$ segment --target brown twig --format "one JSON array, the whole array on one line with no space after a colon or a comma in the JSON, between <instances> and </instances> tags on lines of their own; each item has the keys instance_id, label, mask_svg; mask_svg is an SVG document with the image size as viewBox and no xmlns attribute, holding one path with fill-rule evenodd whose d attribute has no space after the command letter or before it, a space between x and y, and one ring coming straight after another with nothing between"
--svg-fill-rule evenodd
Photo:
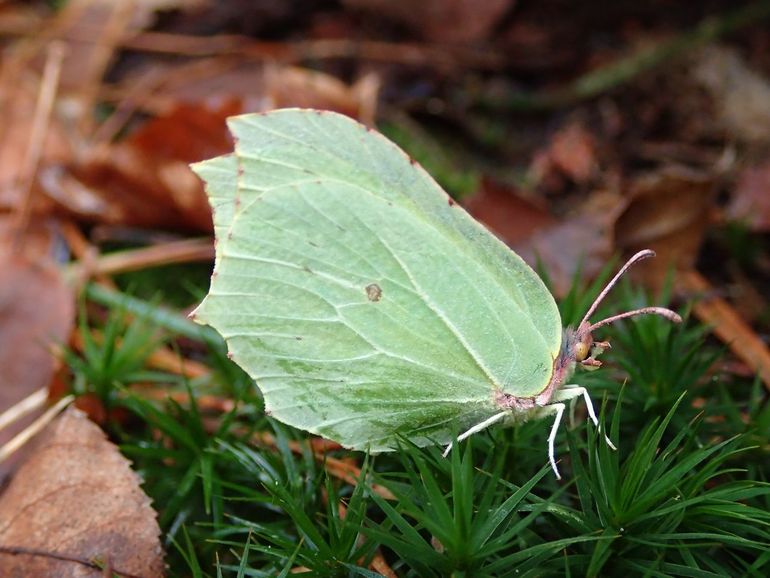
<instances>
[{"instance_id":1,"label":"brown twig","mask_svg":"<svg viewBox=\"0 0 770 578\"><path fill-rule=\"evenodd\" d=\"M455 67L459 65L483 69L500 69L506 65L505 54L494 51L443 45L350 40L342 39L289 42L273 42L255 41L244 37L223 35L211 37L192 36L155 32L143 32L123 40L123 47L127 49L192 56L208 56L222 54L240 54L261 59L276 60L288 63L339 58L348 58L412 65L434 65L442 67Z\"/></svg>"},{"instance_id":2,"label":"brown twig","mask_svg":"<svg viewBox=\"0 0 770 578\"><path fill-rule=\"evenodd\" d=\"M33 204L33 192L32 185L43 152L43 148L58 88L60 74L65 51L62 42L52 42L49 46L31 130L30 136L19 175L19 188L22 192L22 201L16 215L14 247L14 251L18 252L21 248L24 234L28 226Z\"/></svg>"},{"instance_id":3,"label":"brown twig","mask_svg":"<svg viewBox=\"0 0 770 578\"><path fill-rule=\"evenodd\" d=\"M420 66L427 65L495 70L504 68L507 64L507 56L502 52L489 49L447 45L339 39L331 39L290 42L257 41L247 37L235 35L197 36L171 33L144 31L127 35L117 42L121 47L128 50L195 57L223 55L242 55L256 59L295 63L328 59L359 59ZM76 30L81 36L68 35L67 42L92 43L101 31L82 25ZM37 24L0 29L0 35L25 36L38 34L41 27Z\"/></svg>"},{"instance_id":4,"label":"brown twig","mask_svg":"<svg viewBox=\"0 0 770 578\"><path fill-rule=\"evenodd\" d=\"M148 267L199 261L213 261L215 252L213 242L209 237L199 239L188 239L137 249L121 251L99 256L94 262L87 265L89 275L110 275L132 271L141 270ZM81 273L84 267L83 263L76 263L70 266L68 274L77 278Z\"/></svg>"},{"instance_id":5,"label":"brown twig","mask_svg":"<svg viewBox=\"0 0 770 578\"><path fill-rule=\"evenodd\" d=\"M79 564L95 570L103 570L103 565L91 560L75 556L42 550L18 546L0 546L0 554L14 555L12 556L22 555L48 558L67 562L71 562ZM126 572L112 567L112 573L124 578L143 578L142 576Z\"/></svg>"},{"instance_id":6,"label":"brown twig","mask_svg":"<svg viewBox=\"0 0 770 578\"><path fill-rule=\"evenodd\" d=\"M678 288L684 292L691 294L695 293L706 297L693 303L693 313L703 322L712 326L714 334L727 344L733 353L751 368L755 374L759 375L766 387L770 390L770 350L729 303L720 298L711 296L714 292L713 288L705 278L696 271L692 270L678 273L677 278Z\"/></svg>"}]
</instances>

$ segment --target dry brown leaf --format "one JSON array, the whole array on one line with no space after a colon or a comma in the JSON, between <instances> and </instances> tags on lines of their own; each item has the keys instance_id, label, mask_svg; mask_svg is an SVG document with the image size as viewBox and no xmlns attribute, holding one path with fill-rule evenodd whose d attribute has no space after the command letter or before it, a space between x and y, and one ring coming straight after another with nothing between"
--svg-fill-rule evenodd
<instances>
[{"instance_id":1,"label":"dry brown leaf","mask_svg":"<svg viewBox=\"0 0 770 578\"><path fill-rule=\"evenodd\" d=\"M582 122L571 122L556 133L552 139L550 151L550 157L555 166L576 183L584 183L590 180L597 170L596 147L595 139Z\"/></svg>"},{"instance_id":2,"label":"dry brown leaf","mask_svg":"<svg viewBox=\"0 0 770 578\"><path fill-rule=\"evenodd\" d=\"M507 244L512 245L524 242L538 231L555 224L556 220L543 206L523 197L517 193L515 188L496 183L488 179L483 179L481 188L469 200L462 202L466 210Z\"/></svg>"},{"instance_id":3,"label":"dry brown leaf","mask_svg":"<svg viewBox=\"0 0 770 578\"><path fill-rule=\"evenodd\" d=\"M349 85L330 75L304 68L268 66L265 72L267 102L268 108L298 107L305 108L315 108L339 112L360 120L369 126L374 124L380 82L379 77L373 74L365 75L353 84Z\"/></svg>"},{"instance_id":4,"label":"dry brown leaf","mask_svg":"<svg viewBox=\"0 0 770 578\"><path fill-rule=\"evenodd\" d=\"M569 290L578 269L587 277L593 277L601 271L614 252L613 229L616 219L625 207L625 200L617 194L606 192L595 193L581 206L579 211L567 217L564 221L540 231L524 242L514 245L514 250L532 266L541 263L548 272L552 283L552 290L558 296L564 295Z\"/></svg>"},{"instance_id":5,"label":"dry brown leaf","mask_svg":"<svg viewBox=\"0 0 770 578\"><path fill-rule=\"evenodd\" d=\"M119 85L109 90L107 96L119 99L123 108L129 100L134 108L159 116L166 116L176 107L185 104L215 109L225 103L236 101L241 103L242 112L263 112L274 108L291 107L317 108L337 111L370 124L375 114L380 81L375 73L365 74L350 85L329 74L301 67L272 64L262 65L249 58L225 56L180 64L160 64L154 61L140 67L121 81ZM143 84L145 89L137 91Z\"/></svg>"},{"instance_id":6,"label":"dry brown leaf","mask_svg":"<svg viewBox=\"0 0 770 578\"><path fill-rule=\"evenodd\" d=\"M19 240L18 221L16 215L9 213L0 215L0 263L4 260L12 247L16 245L15 250L31 262L48 261L62 241L59 232L61 224L55 217L47 217L37 213L26 227L21 238Z\"/></svg>"},{"instance_id":7,"label":"dry brown leaf","mask_svg":"<svg viewBox=\"0 0 770 578\"><path fill-rule=\"evenodd\" d=\"M46 195L81 220L106 224L205 232L211 231L210 209L200 181L189 168L189 163L213 157L233 149L225 121L226 117L251 111L244 108L244 101L263 110L275 107L300 106L336 110L371 124L374 120L379 82L376 76L365 76L353 85L348 85L331 76L301 68L267 67L259 84L249 87L245 85L218 86L220 98L195 101L180 99L163 114L145 123L123 141L91 150L72 167L50 166L41 170L40 183ZM215 76L208 81L221 80L221 69L214 68ZM173 90L189 87L191 80L187 80ZM170 93L162 92L167 101ZM194 75L192 82L202 80Z\"/></svg>"},{"instance_id":8,"label":"dry brown leaf","mask_svg":"<svg viewBox=\"0 0 770 578\"><path fill-rule=\"evenodd\" d=\"M506 13L513 4L513 0L486 0L482 2L475 0L424 0L416 2L412 0L343 0L343 4L351 8L369 12L378 18L388 18L404 24L430 41L450 43L469 43L485 40L501 17Z\"/></svg>"},{"instance_id":9,"label":"dry brown leaf","mask_svg":"<svg viewBox=\"0 0 770 578\"><path fill-rule=\"evenodd\" d=\"M763 164L747 168L739 176L726 211L727 218L744 223L753 231L764 232L770 231L770 160Z\"/></svg>"},{"instance_id":10,"label":"dry brown leaf","mask_svg":"<svg viewBox=\"0 0 770 578\"><path fill-rule=\"evenodd\" d=\"M688 270L693 268L707 228L711 221L711 213L716 193L717 174L676 166L672 166L640 178L631 185L629 193L629 203L614 225L615 245L628 255L642 249L654 249L659 256L646 267L632 270L632 274L655 290L660 289L671 267L681 270Z\"/></svg>"},{"instance_id":11,"label":"dry brown leaf","mask_svg":"<svg viewBox=\"0 0 770 578\"><path fill-rule=\"evenodd\" d=\"M124 141L95 151L68 171L52 166L41 173L41 185L48 196L81 219L103 223L209 232L212 226L209 206L201 184L189 168L188 163L223 154L232 148L225 124L226 117L241 112L240 103L232 101L215 109L189 104L180 104L167 115L148 122Z\"/></svg>"},{"instance_id":12,"label":"dry brown leaf","mask_svg":"<svg viewBox=\"0 0 770 578\"><path fill-rule=\"evenodd\" d=\"M580 120L573 120L556 132L551 138L547 147L534 155L530 173L535 182L541 183L547 189L560 189L559 182L565 177L576 184L585 184L591 181L598 171L598 164L595 137Z\"/></svg>"},{"instance_id":13,"label":"dry brown leaf","mask_svg":"<svg viewBox=\"0 0 770 578\"><path fill-rule=\"evenodd\" d=\"M23 554L11 555L0 552L0 575L10 577L100 577L102 572L71 560L78 559L87 562L101 561L110 565L113 570L149 578L159 577L164 575L163 554L159 539L160 531L148 498L139 487L140 479L114 445L107 440L103 432L79 411L72 407L45 429L38 438L29 458L20 468L6 490L0 497L0 546L7 549L17 547L66 557L70 560L61 560L48 556Z\"/></svg>"},{"instance_id":14,"label":"dry brown leaf","mask_svg":"<svg viewBox=\"0 0 770 578\"><path fill-rule=\"evenodd\" d=\"M49 383L55 369L55 359L50 349L52 345L65 343L74 323L74 296L72 290L64 282L58 269L44 260L35 261L25 257L0 251L0 369L0 412L15 404ZM0 432L0 446L7 441L29 422L24 421Z\"/></svg>"}]
</instances>

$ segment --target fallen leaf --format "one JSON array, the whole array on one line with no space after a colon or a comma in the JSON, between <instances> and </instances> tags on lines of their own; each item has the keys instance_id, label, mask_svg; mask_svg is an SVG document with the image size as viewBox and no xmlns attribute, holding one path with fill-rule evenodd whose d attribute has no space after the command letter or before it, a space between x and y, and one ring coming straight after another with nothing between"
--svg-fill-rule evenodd
<instances>
[{"instance_id":1,"label":"fallen leaf","mask_svg":"<svg viewBox=\"0 0 770 578\"><path fill-rule=\"evenodd\" d=\"M210 209L200 181L189 168L190 163L220 155L233 148L225 122L227 117L256 110L243 108L247 101L258 110L280 107L299 106L336 110L372 124L374 120L379 82L376 76L363 76L356 84L348 85L331 76L306 69L286 67L268 67L262 71L261 82L251 86L239 83L222 86L221 68L214 68L214 77L207 77L211 87L216 86L219 96L198 101L172 98L175 103L162 114L144 123L124 140L92 149L70 166L49 166L40 171L40 185L45 194L80 220L105 224L201 232L210 232L212 227ZM173 86L175 92L202 78L192 74L192 81ZM171 93L160 90L161 100L169 100Z\"/></svg>"},{"instance_id":2,"label":"fallen leaf","mask_svg":"<svg viewBox=\"0 0 770 578\"><path fill-rule=\"evenodd\" d=\"M645 267L632 269L632 275L655 291L662 287L671 268L682 270L693 269L707 229L712 219L712 209L717 189L718 174L680 166L671 166L639 178L630 185L628 196L628 205L615 221L613 235L616 246L628 255L644 248L655 250L658 256Z\"/></svg>"},{"instance_id":3,"label":"fallen leaf","mask_svg":"<svg viewBox=\"0 0 770 578\"><path fill-rule=\"evenodd\" d=\"M747 168L739 175L726 210L726 218L735 221L739 221L754 231L761 232L770 232L770 160L762 164Z\"/></svg>"},{"instance_id":4,"label":"fallen leaf","mask_svg":"<svg viewBox=\"0 0 770 578\"><path fill-rule=\"evenodd\" d=\"M597 170L596 147L594 136L589 132L582 122L571 122L555 134L552 139L550 151L550 157L555 166L572 180L577 183L584 183L590 180Z\"/></svg>"},{"instance_id":5,"label":"fallen leaf","mask_svg":"<svg viewBox=\"0 0 770 578\"><path fill-rule=\"evenodd\" d=\"M598 274L612 256L614 251L613 227L618 216L625 207L625 200L615 193L605 192L597 192L581 205L579 209L560 222L537 232L530 238L513 246L514 250L533 267L541 264L548 271L554 293L558 296L566 295L578 270L585 276L590 278Z\"/></svg>"},{"instance_id":6,"label":"fallen leaf","mask_svg":"<svg viewBox=\"0 0 770 578\"><path fill-rule=\"evenodd\" d=\"M400 22L430 41L449 43L469 43L485 40L502 17L513 4L513 0L488 0L481 2L474 0L424 0L420 2L409 0L343 0L343 4L350 8L371 13L379 19L386 18Z\"/></svg>"},{"instance_id":7,"label":"fallen leaf","mask_svg":"<svg viewBox=\"0 0 770 578\"><path fill-rule=\"evenodd\" d=\"M200 182L188 167L189 163L221 154L232 148L225 127L225 118L241 111L240 102L230 101L215 109L182 102L167 115L148 121L124 141L95 150L68 170L58 167L48 167L42 171L40 182L46 194L80 219L101 223L208 232L212 228L210 210Z\"/></svg>"},{"instance_id":8,"label":"fallen leaf","mask_svg":"<svg viewBox=\"0 0 770 578\"><path fill-rule=\"evenodd\" d=\"M351 86L332 76L321 72L299 67L289 67L267 66L265 72L267 103L269 108L280 108L289 107L312 108L336 111L360 120L370 126L374 124L379 86L379 77L373 74L364 75Z\"/></svg>"},{"instance_id":9,"label":"fallen leaf","mask_svg":"<svg viewBox=\"0 0 770 578\"><path fill-rule=\"evenodd\" d=\"M62 87L65 92L70 91L81 96L84 88L89 91L96 87L101 81L105 71L125 37L156 24L156 11L178 9L192 9L202 6L205 0L136 0L129 2L115 2L111 0L67 0L49 21L41 25L41 38L56 38L65 42L68 48L62 71Z\"/></svg>"},{"instance_id":10,"label":"fallen leaf","mask_svg":"<svg viewBox=\"0 0 770 578\"><path fill-rule=\"evenodd\" d=\"M547 147L535 153L530 169L530 177L543 188L550 190L557 190L562 188L562 182L565 178L574 183L581 184L587 184L594 178L598 170L598 164L595 138L591 132L586 128L582 121L573 120L552 135Z\"/></svg>"},{"instance_id":11,"label":"fallen leaf","mask_svg":"<svg viewBox=\"0 0 770 578\"><path fill-rule=\"evenodd\" d=\"M78 410L70 408L39 435L27 461L21 466L0 499L0 576L31 576L65 578L103 575L101 571L74 560L93 564L99 561L109 565L113 571L151 578L164 576L163 554L159 539L160 531L148 498L140 489L140 479L114 445L106 439L104 433ZM38 555L2 553L16 548L34 552Z\"/></svg>"},{"instance_id":12,"label":"fallen leaf","mask_svg":"<svg viewBox=\"0 0 770 578\"><path fill-rule=\"evenodd\" d=\"M370 124L376 109L380 80L378 75L372 72L363 75L350 85L334 76L319 71L297 66L287 66L270 63L263 65L244 57L225 56L178 64L151 62L126 75L110 92L125 106L129 100L134 108L161 117L170 114L173 109L183 105L216 109L226 103L240 102L242 112L262 112L276 108L293 107L316 108L336 111ZM137 91L143 82L147 85L144 90Z\"/></svg>"},{"instance_id":13,"label":"fallen leaf","mask_svg":"<svg viewBox=\"0 0 770 578\"><path fill-rule=\"evenodd\" d=\"M515 188L500 184L486 178L482 182L480 189L471 197L463 202L464 208L472 215L506 243L512 245L523 242L541 229L553 226L557 221L543 206L518 194Z\"/></svg>"}]
</instances>

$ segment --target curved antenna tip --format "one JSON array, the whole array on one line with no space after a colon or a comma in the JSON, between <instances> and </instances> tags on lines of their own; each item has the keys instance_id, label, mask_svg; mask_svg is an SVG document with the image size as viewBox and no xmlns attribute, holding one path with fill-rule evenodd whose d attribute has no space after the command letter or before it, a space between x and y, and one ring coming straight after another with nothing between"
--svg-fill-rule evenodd
<instances>
[{"instance_id":1,"label":"curved antenna tip","mask_svg":"<svg viewBox=\"0 0 770 578\"><path fill-rule=\"evenodd\" d=\"M612 323L619 320L640 315L651 314L657 315L675 323L680 323L683 321L681 316L672 310L662 307L654 306L650 306L618 314L602 320L589 326L587 331L590 333L598 328Z\"/></svg>"},{"instance_id":2,"label":"curved antenna tip","mask_svg":"<svg viewBox=\"0 0 770 578\"><path fill-rule=\"evenodd\" d=\"M597 297L592 304L582 320L580 326L584 324L589 323L589 319L609 292L628 269L637 262L650 257L654 257L656 254L652 249L644 249L639 251L626 261L626 262L609 282Z\"/></svg>"}]
</instances>

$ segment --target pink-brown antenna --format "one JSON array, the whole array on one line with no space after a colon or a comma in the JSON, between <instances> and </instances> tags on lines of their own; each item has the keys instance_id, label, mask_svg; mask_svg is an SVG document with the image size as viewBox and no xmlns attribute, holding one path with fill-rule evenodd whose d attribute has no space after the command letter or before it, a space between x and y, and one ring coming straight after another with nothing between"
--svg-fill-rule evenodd
<instances>
[{"instance_id":1,"label":"pink-brown antenna","mask_svg":"<svg viewBox=\"0 0 770 578\"><path fill-rule=\"evenodd\" d=\"M646 258L655 256L655 252L651 250L647 249L638 252L631 257L608 283L594 301L580 323L579 328L590 323L589 319L606 296L626 271L634 264ZM659 315L671 321L678 323L682 321L681 317L673 311L662 307L646 307L630 311L615 315L588 326L587 330L589 333L600 327L614 322L621 319L644 314L654 314Z\"/></svg>"}]
</instances>

